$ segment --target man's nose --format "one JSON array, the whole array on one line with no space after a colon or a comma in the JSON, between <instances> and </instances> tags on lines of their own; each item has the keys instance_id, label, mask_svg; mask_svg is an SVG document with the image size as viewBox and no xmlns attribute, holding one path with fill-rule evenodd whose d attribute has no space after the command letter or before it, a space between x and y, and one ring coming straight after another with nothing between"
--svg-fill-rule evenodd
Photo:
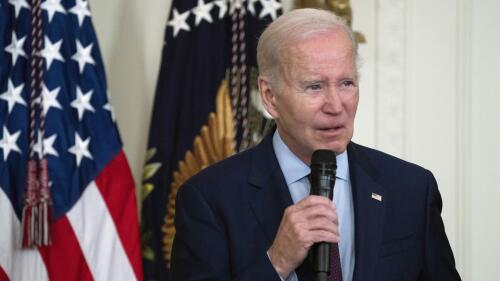
<instances>
[{"instance_id":1,"label":"man's nose","mask_svg":"<svg viewBox=\"0 0 500 281\"><path fill-rule=\"evenodd\" d=\"M326 92L325 93L324 99L323 110L325 113L332 114L338 114L342 112L342 101L340 96L338 92L335 89L331 89Z\"/></svg>"}]
</instances>

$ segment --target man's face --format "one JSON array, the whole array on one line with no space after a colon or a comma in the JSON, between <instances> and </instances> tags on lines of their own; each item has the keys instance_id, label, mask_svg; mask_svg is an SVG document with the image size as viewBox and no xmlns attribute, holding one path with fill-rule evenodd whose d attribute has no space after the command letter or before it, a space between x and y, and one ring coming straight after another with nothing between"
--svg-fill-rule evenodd
<instances>
[{"instance_id":1,"label":"man's face","mask_svg":"<svg viewBox=\"0 0 500 281\"><path fill-rule=\"evenodd\" d=\"M351 41L348 35L341 28L320 34L298 42L287 48L284 54L283 74L278 89L272 87L265 77L259 78L259 84L262 97L267 110L275 118L280 135L289 148L305 163L309 163L313 151L319 149L329 149L339 153L344 152L353 134L354 120L359 98L357 70L355 64L355 55Z\"/></svg>"}]
</instances>

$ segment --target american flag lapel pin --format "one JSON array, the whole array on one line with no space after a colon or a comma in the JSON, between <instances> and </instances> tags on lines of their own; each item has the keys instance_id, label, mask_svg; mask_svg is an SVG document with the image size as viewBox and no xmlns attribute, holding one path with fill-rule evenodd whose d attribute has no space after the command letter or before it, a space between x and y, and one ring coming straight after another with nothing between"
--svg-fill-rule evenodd
<instances>
[{"instance_id":1,"label":"american flag lapel pin","mask_svg":"<svg viewBox=\"0 0 500 281\"><path fill-rule=\"evenodd\" d=\"M371 198L381 202L382 200L382 196L378 194L374 193L372 193L371 196Z\"/></svg>"}]
</instances>

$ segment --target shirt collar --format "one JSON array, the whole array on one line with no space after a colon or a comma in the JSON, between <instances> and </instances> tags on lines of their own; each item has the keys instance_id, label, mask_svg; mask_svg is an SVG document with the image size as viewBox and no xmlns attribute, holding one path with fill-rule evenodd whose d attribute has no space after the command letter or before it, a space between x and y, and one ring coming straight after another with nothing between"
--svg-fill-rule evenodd
<instances>
[{"instance_id":1,"label":"shirt collar","mask_svg":"<svg viewBox=\"0 0 500 281\"><path fill-rule=\"evenodd\" d=\"M287 184L288 185L297 181L301 179L310 174L310 167L308 166L294 154L282 140L279 134L278 130L275 130L273 137L273 146L278 162L283 173ZM336 156L337 164L337 171L336 177L348 182L350 181L348 160L347 153L347 149L344 152Z\"/></svg>"}]
</instances>

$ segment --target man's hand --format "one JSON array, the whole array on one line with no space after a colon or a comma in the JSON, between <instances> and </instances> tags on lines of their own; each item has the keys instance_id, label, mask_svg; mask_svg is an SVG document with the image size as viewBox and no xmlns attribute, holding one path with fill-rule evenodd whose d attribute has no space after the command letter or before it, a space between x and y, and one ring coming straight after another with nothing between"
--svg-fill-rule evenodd
<instances>
[{"instance_id":1,"label":"man's hand","mask_svg":"<svg viewBox=\"0 0 500 281\"><path fill-rule=\"evenodd\" d=\"M310 248L314 243L321 242L339 243L338 219L336 210L332 203L332 201L325 197L310 195L297 203L287 208L282 219L274 241L268 251L269 258L276 271L281 277L286 278L301 264L306 257Z\"/></svg>"}]
</instances>

